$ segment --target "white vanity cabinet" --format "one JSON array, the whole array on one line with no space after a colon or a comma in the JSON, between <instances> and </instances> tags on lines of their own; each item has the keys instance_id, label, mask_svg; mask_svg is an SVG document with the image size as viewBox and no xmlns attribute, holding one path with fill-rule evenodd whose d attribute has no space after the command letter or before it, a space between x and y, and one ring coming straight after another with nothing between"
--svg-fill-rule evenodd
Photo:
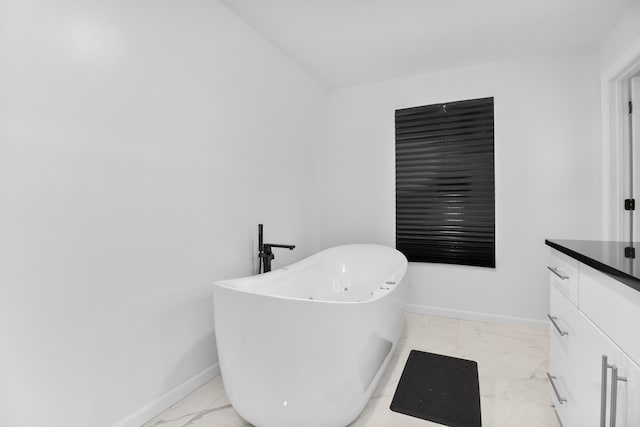
<instances>
[{"instance_id":1,"label":"white vanity cabinet","mask_svg":"<svg viewBox=\"0 0 640 427\"><path fill-rule=\"evenodd\" d=\"M552 399L563 427L640 427L640 314L640 292L593 268L552 249L550 263L550 357L549 372Z\"/></svg>"},{"instance_id":2,"label":"white vanity cabinet","mask_svg":"<svg viewBox=\"0 0 640 427\"><path fill-rule=\"evenodd\" d=\"M632 361L627 355L623 354L620 363L620 375L627 378L626 382L618 385L625 388L622 392L622 398L619 403L620 421L620 426L640 426L640 365Z\"/></svg>"}]
</instances>

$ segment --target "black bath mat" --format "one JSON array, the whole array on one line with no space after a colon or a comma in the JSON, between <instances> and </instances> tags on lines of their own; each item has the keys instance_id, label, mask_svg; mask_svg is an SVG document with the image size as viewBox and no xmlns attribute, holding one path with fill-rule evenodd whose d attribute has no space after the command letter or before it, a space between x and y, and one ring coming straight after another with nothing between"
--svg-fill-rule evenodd
<instances>
[{"instance_id":1,"label":"black bath mat","mask_svg":"<svg viewBox=\"0 0 640 427\"><path fill-rule=\"evenodd\" d=\"M477 362L442 355L412 350L407 360L391 404L390 410L453 427L481 427L480 397L477 366Z\"/></svg>"}]
</instances>

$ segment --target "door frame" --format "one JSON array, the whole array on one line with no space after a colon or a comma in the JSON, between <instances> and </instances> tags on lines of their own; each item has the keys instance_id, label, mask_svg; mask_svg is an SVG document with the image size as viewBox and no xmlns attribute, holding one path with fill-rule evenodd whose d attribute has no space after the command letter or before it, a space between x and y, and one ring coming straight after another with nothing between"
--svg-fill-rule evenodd
<instances>
[{"instance_id":1,"label":"door frame","mask_svg":"<svg viewBox=\"0 0 640 427\"><path fill-rule=\"evenodd\" d=\"M602 150L602 192L603 196L602 217L602 232L603 240L623 241L628 240L624 234L624 179L625 169L623 163L623 157L625 137L628 133L627 103L628 99L628 82L631 77L640 72L640 38L618 58L616 62L603 73L601 78ZM640 189L636 189L636 193L640 193Z\"/></svg>"}]
</instances>

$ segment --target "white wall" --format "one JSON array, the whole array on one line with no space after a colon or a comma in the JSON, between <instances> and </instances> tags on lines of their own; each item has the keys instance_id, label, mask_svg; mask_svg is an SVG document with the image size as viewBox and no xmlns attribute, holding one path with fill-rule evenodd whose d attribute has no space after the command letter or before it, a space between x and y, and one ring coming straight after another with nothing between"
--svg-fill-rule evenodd
<instances>
[{"instance_id":1,"label":"white wall","mask_svg":"<svg viewBox=\"0 0 640 427\"><path fill-rule=\"evenodd\" d=\"M0 426L110 426L216 362L211 295L213 280L252 273L257 223L265 223L267 240L297 244L295 252L278 252L275 263L288 263L317 250L312 201L315 182L312 159L325 125L326 93L322 88L218 2L209 0L112 2L9 0L0 5L0 252Z\"/></svg>"},{"instance_id":2,"label":"white wall","mask_svg":"<svg viewBox=\"0 0 640 427\"><path fill-rule=\"evenodd\" d=\"M640 40L640 3L636 2L631 4L625 12L620 20L608 33L601 43L600 48L600 62L602 71L605 72L619 60L634 43L637 44Z\"/></svg>"},{"instance_id":3,"label":"white wall","mask_svg":"<svg viewBox=\"0 0 640 427\"><path fill-rule=\"evenodd\" d=\"M548 247L544 245L545 238L596 239L600 237L600 171L598 58L595 51L581 51L449 70L331 92L329 140L324 153L326 188L322 195L325 208L323 246L363 241L395 245L394 109L490 96L495 98L496 242L496 269L490 269L421 263L412 263L408 272L412 285L409 303L413 309L462 316L488 315L487 319L516 318L521 321L542 321L548 309L547 270Z\"/></svg>"}]
</instances>

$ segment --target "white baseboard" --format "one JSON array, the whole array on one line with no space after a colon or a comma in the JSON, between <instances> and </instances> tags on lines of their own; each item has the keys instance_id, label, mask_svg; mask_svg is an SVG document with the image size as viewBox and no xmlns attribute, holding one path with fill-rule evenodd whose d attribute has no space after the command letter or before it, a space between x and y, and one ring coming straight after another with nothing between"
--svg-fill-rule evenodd
<instances>
[{"instance_id":1,"label":"white baseboard","mask_svg":"<svg viewBox=\"0 0 640 427\"><path fill-rule=\"evenodd\" d=\"M516 325L538 328L548 328L547 321L524 318L484 313L459 310L428 306L411 304L405 304L406 311L421 314L425 314L446 317L483 322L492 323Z\"/></svg>"},{"instance_id":2,"label":"white baseboard","mask_svg":"<svg viewBox=\"0 0 640 427\"><path fill-rule=\"evenodd\" d=\"M156 399L148 403L120 421L113 425L113 427L139 427L143 424L168 408L175 403L182 399L208 381L220 374L220 368L218 363L216 362L185 381Z\"/></svg>"}]
</instances>

